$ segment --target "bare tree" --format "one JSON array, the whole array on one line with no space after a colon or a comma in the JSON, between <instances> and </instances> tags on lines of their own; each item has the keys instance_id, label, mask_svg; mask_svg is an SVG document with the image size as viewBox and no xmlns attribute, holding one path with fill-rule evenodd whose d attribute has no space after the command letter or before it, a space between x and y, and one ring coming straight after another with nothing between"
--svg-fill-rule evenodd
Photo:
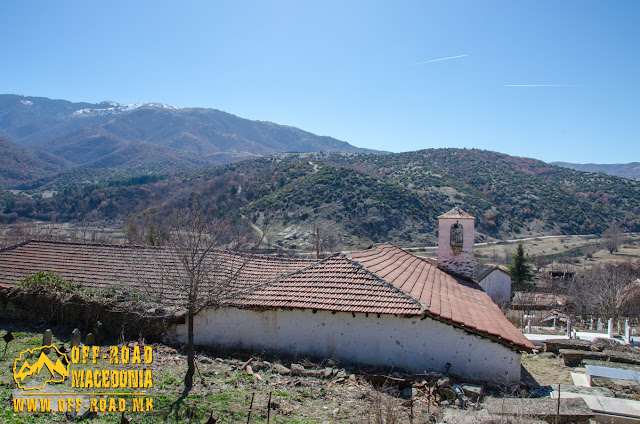
<instances>
[{"instance_id":1,"label":"bare tree","mask_svg":"<svg viewBox=\"0 0 640 424\"><path fill-rule=\"evenodd\" d=\"M593 244L589 244L591 245L584 246L582 249L582 253L583 252L585 256L584 257L585 260L591 260L593 259L593 255L597 252L597 246Z\"/></svg>"},{"instance_id":2,"label":"bare tree","mask_svg":"<svg viewBox=\"0 0 640 424\"><path fill-rule=\"evenodd\" d=\"M612 254L617 251L622 243L623 238L623 234L622 230L618 224L614 222L610 224L608 228L602 233L602 237L605 248Z\"/></svg>"},{"instance_id":3,"label":"bare tree","mask_svg":"<svg viewBox=\"0 0 640 424\"><path fill-rule=\"evenodd\" d=\"M27 222L21 221L14 224L4 226L4 227L0 232L2 236L0 243L0 247L9 247L33 239L43 239L44 237L41 226L40 228L35 221Z\"/></svg>"},{"instance_id":4,"label":"bare tree","mask_svg":"<svg viewBox=\"0 0 640 424\"><path fill-rule=\"evenodd\" d=\"M326 220L321 219L314 222L313 227L314 235L319 257L324 253L331 251L337 247L341 240L341 235L339 230L336 225Z\"/></svg>"},{"instance_id":5,"label":"bare tree","mask_svg":"<svg viewBox=\"0 0 640 424\"><path fill-rule=\"evenodd\" d=\"M548 264L549 261L545 255L538 255L534 257L532 262L536 272L540 272L541 269Z\"/></svg>"},{"instance_id":6,"label":"bare tree","mask_svg":"<svg viewBox=\"0 0 640 424\"><path fill-rule=\"evenodd\" d=\"M640 267L629 262L625 262L617 264L610 263L603 265L596 265L575 276L570 285L569 290L577 306L581 309L580 313L588 313L600 316L605 319L610 318L617 319L621 307L629 295L633 293L629 286L640 274Z\"/></svg>"},{"instance_id":7,"label":"bare tree","mask_svg":"<svg viewBox=\"0 0 640 424\"><path fill-rule=\"evenodd\" d=\"M170 229L161 223L156 215L147 210L143 213L141 225L138 225L138 219L134 216L129 216L125 222L122 229L127 243L131 245L138 245L161 246L168 241Z\"/></svg>"},{"instance_id":8,"label":"bare tree","mask_svg":"<svg viewBox=\"0 0 640 424\"><path fill-rule=\"evenodd\" d=\"M207 308L215 308L235 298L242 290L242 286L235 283L240 272L248 260L247 256L220 249L225 246L237 252L248 245L249 233L245 231L237 231L230 219L214 220L204 214L200 208L196 206L195 210L177 213L167 241L162 248L140 250L141 256L134 258L132 266L148 299L155 304L171 309L184 311L186 315L187 333L187 372L185 376L185 388L192 388L195 369L194 329L194 318ZM154 262L150 272L149 262Z\"/></svg>"}]
</instances>

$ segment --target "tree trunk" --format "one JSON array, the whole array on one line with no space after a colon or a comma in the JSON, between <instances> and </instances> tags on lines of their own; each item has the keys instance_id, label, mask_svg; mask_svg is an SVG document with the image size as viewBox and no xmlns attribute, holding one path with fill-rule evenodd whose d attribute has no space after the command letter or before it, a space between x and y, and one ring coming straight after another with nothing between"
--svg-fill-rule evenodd
<instances>
[{"instance_id":1,"label":"tree trunk","mask_svg":"<svg viewBox=\"0 0 640 424\"><path fill-rule=\"evenodd\" d=\"M195 372L195 362L194 339L194 316L193 311L189 310L187 314L188 337L187 350L187 359L188 367L187 372L185 376L185 386L190 389L193 385L193 379Z\"/></svg>"}]
</instances>

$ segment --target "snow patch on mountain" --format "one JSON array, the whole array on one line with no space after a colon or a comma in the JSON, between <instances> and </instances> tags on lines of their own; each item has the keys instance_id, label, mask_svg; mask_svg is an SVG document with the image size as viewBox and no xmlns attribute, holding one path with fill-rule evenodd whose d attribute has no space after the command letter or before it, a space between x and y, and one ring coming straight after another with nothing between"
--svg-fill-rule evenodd
<instances>
[{"instance_id":1,"label":"snow patch on mountain","mask_svg":"<svg viewBox=\"0 0 640 424\"><path fill-rule=\"evenodd\" d=\"M102 116L114 114L118 114L130 112L141 107L150 107L167 109L172 110L180 109L178 107L157 103L139 103L121 104L109 101L103 101L99 105L109 106L108 107L98 108L85 108L74 111L71 115L73 117L81 117Z\"/></svg>"}]
</instances>

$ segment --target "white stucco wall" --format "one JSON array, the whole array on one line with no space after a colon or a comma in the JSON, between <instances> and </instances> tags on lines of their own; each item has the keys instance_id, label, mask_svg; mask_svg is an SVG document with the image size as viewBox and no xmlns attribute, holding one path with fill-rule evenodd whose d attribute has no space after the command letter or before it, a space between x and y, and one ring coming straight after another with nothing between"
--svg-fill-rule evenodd
<instances>
[{"instance_id":1,"label":"white stucco wall","mask_svg":"<svg viewBox=\"0 0 640 424\"><path fill-rule=\"evenodd\" d=\"M473 278L474 264L474 218L467 219L461 218L439 218L438 257L438 262L441 267L463 276ZM457 221L463 228L463 244L461 248L453 248L450 243L451 228Z\"/></svg>"},{"instance_id":2,"label":"white stucco wall","mask_svg":"<svg viewBox=\"0 0 640 424\"><path fill-rule=\"evenodd\" d=\"M429 318L423 320L383 315L379 318L373 313L367 317L363 314L337 313L318 311L314 314L311 310L276 310L260 311L232 308L208 310L195 319L195 344L223 347L232 347L321 358L332 357L350 362L386 366L420 372L427 370L442 372L448 362L452 365L449 372L502 385L507 381L520 381L520 354L500 344ZM175 327L175 333L170 336L171 341L186 342L186 324Z\"/></svg>"},{"instance_id":3,"label":"white stucco wall","mask_svg":"<svg viewBox=\"0 0 640 424\"><path fill-rule=\"evenodd\" d=\"M511 290L511 277L506 273L497 269L495 269L481 281L478 283L482 288L492 299L495 303L499 305L510 302Z\"/></svg>"}]
</instances>

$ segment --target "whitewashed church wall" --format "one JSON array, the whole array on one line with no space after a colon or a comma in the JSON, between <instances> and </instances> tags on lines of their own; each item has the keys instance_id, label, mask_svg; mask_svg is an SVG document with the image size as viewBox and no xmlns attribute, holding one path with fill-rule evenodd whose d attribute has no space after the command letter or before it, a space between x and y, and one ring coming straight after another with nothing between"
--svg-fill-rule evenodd
<instances>
[{"instance_id":1,"label":"whitewashed church wall","mask_svg":"<svg viewBox=\"0 0 640 424\"><path fill-rule=\"evenodd\" d=\"M339 313L333 314L327 311L295 310L271 310L261 311L233 308L223 308L204 312L195 319L195 344L270 352L275 352L319 358L332 357L349 362L391 367L417 372L430 371L443 372L448 362L452 365L449 372L502 385L507 381L518 381L520 377L520 354L486 338L471 334L447 324L431 319L408 318L371 314L367 317L363 314ZM186 325L178 325L169 339L174 342L186 342Z\"/></svg>"}]
</instances>

